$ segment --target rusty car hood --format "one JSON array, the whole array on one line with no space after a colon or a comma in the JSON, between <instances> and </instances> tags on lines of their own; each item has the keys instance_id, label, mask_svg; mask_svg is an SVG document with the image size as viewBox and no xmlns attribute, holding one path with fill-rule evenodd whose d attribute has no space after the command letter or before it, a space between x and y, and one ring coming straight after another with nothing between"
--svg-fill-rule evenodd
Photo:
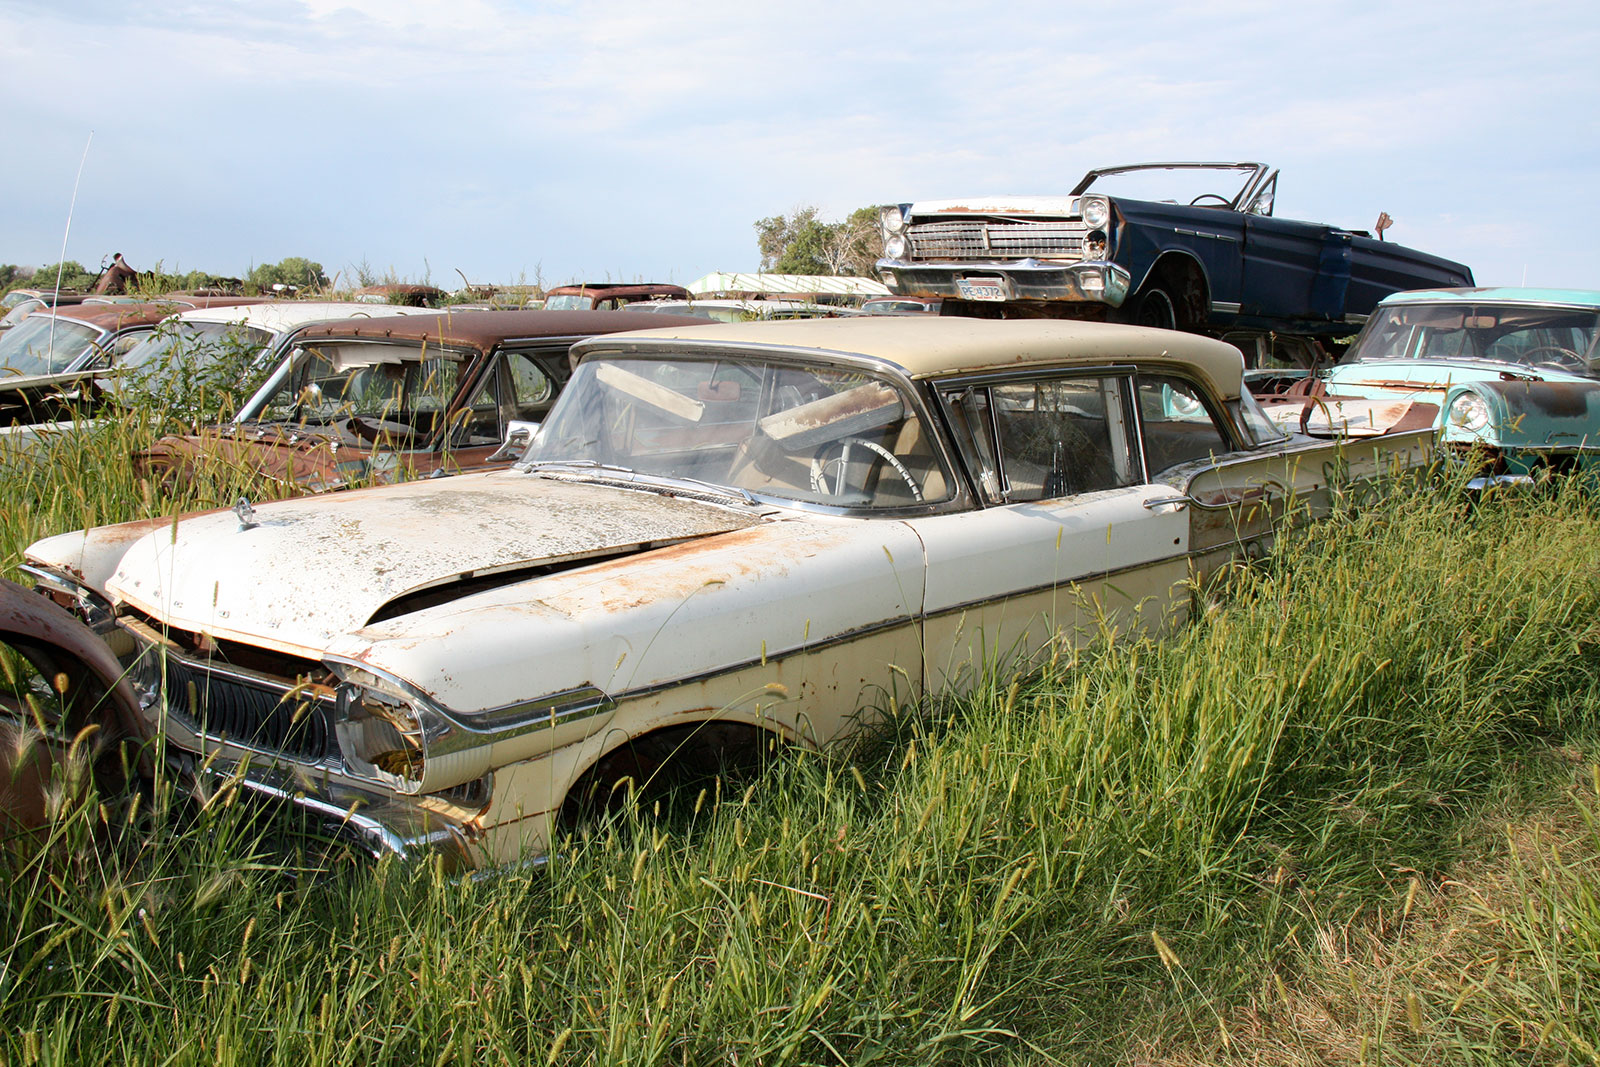
<instances>
[{"instance_id":1,"label":"rusty car hood","mask_svg":"<svg viewBox=\"0 0 1600 1067\"><path fill-rule=\"evenodd\" d=\"M232 512L200 514L160 528L132 543L106 587L110 596L172 627L316 658L335 635L361 627L399 596L504 572L514 582L534 568L611 558L632 551L741 529L762 521L750 510L649 492L554 480L514 471L422 481L328 497L309 497L261 505L245 522Z\"/></svg>"}]
</instances>

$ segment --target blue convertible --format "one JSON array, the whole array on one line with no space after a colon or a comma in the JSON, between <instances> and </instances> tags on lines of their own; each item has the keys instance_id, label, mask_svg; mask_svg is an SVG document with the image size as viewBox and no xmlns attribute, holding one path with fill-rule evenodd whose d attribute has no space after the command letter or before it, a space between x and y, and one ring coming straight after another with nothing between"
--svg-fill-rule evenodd
<instances>
[{"instance_id":1,"label":"blue convertible","mask_svg":"<svg viewBox=\"0 0 1600 1067\"><path fill-rule=\"evenodd\" d=\"M1261 163L1145 163L1090 171L1067 196L986 198L919 202L882 208L884 257L876 263L880 277L894 294L944 298L944 313L999 316L1014 314L1106 318L1199 332L1260 330L1330 338L1352 333L1383 297L1400 290L1472 285L1470 268L1353 230L1272 217L1278 173Z\"/></svg>"}]
</instances>

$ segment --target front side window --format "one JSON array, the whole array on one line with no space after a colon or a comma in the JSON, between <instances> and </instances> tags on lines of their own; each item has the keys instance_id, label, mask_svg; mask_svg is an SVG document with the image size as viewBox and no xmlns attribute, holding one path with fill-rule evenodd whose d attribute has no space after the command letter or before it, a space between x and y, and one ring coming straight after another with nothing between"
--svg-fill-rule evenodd
<instances>
[{"instance_id":1,"label":"front side window","mask_svg":"<svg viewBox=\"0 0 1600 1067\"><path fill-rule=\"evenodd\" d=\"M965 436L984 496L991 502L1022 502L1058 498L1139 484L1143 477L1131 434L1131 389L1129 379L1120 375L1041 378L947 391L944 395L952 423Z\"/></svg>"},{"instance_id":2,"label":"front side window","mask_svg":"<svg viewBox=\"0 0 1600 1067\"><path fill-rule=\"evenodd\" d=\"M1183 463L1212 458L1233 450L1232 445L1209 410L1200 391L1191 383L1173 377L1141 375L1138 384L1139 406L1148 466L1152 477L1160 472Z\"/></svg>"},{"instance_id":3,"label":"front side window","mask_svg":"<svg viewBox=\"0 0 1600 1067\"><path fill-rule=\"evenodd\" d=\"M524 461L526 469L604 467L650 477L699 481L797 501L860 508L906 507L949 499L953 484L909 396L899 385L868 372L829 366L780 363L752 355L729 358L615 356L585 358L561 395Z\"/></svg>"}]
</instances>

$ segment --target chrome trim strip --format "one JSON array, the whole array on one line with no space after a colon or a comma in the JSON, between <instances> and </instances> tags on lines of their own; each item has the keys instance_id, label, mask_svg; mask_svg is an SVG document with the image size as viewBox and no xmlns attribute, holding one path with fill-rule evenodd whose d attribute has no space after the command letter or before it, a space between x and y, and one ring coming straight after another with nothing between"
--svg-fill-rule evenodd
<instances>
[{"instance_id":1,"label":"chrome trim strip","mask_svg":"<svg viewBox=\"0 0 1600 1067\"><path fill-rule=\"evenodd\" d=\"M1238 302L1217 301L1213 300L1211 304L1211 309L1215 312L1235 314L1239 313L1242 308L1242 304Z\"/></svg>"}]
</instances>

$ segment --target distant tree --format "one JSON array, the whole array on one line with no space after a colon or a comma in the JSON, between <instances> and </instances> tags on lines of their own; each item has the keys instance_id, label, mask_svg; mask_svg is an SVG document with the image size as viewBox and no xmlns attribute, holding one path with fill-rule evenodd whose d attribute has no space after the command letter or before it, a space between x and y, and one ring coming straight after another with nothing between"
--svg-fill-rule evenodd
<instances>
[{"instance_id":1,"label":"distant tree","mask_svg":"<svg viewBox=\"0 0 1600 1067\"><path fill-rule=\"evenodd\" d=\"M841 222L825 222L819 218L819 208L803 204L790 214L763 218L755 223L762 270L780 273L816 275L869 275L878 256L878 207L869 206L858 209Z\"/></svg>"},{"instance_id":2,"label":"distant tree","mask_svg":"<svg viewBox=\"0 0 1600 1067\"><path fill-rule=\"evenodd\" d=\"M275 264L262 264L251 269L246 280L262 292L269 291L274 284L290 285L303 289L315 289L327 286L329 282L321 264L302 257L288 257Z\"/></svg>"},{"instance_id":3,"label":"distant tree","mask_svg":"<svg viewBox=\"0 0 1600 1067\"><path fill-rule=\"evenodd\" d=\"M82 265L75 261L66 261L61 264L45 264L36 269L29 281L31 287L55 287L57 278L58 266L60 267L60 284L63 289L71 289L86 290L91 287L98 276L98 272L87 272Z\"/></svg>"}]
</instances>

